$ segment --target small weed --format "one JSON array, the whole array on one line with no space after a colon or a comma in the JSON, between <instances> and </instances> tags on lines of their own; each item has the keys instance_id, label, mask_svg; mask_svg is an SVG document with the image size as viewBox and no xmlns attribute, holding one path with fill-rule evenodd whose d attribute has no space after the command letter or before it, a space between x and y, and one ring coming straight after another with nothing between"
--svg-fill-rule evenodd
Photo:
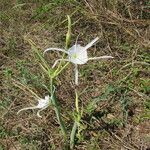
<instances>
[{"instance_id":1,"label":"small weed","mask_svg":"<svg viewBox=\"0 0 150 150\"><path fill-rule=\"evenodd\" d=\"M121 104L122 108L123 116L123 122L124 120L126 124L127 121L128 115L128 110L130 103L130 98L128 94L129 92L128 88L125 87L121 88L120 88L116 91L121 94L121 96L119 100Z\"/></svg>"},{"instance_id":2,"label":"small weed","mask_svg":"<svg viewBox=\"0 0 150 150\"><path fill-rule=\"evenodd\" d=\"M115 92L115 87L112 85L108 85L102 95L93 99L91 102L89 102L85 110L88 114L92 114L98 106L97 107L98 103L100 103L102 101L108 101L108 99L111 95L112 94Z\"/></svg>"},{"instance_id":3,"label":"small weed","mask_svg":"<svg viewBox=\"0 0 150 150\"><path fill-rule=\"evenodd\" d=\"M99 141L97 137L92 137L89 144L88 145L87 150L98 150L99 148L99 143L98 145Z\"/></svg>"},{"instance_id":4,"label":"small weed","mask_svg":"<svg viewBox=\"0 0 150 150\"><path fill-rule=\"evenodd\" d=\"M123 123L122 119L119 119L116 118L112 119L106 122L109 126L123 127L124 125L124 121Z\"/></svg>"},{"instance_id":5,"label":"small weed","mask_svg":"<svg viewBox=\"0 0 150 150\"><path fill-rule=\"evenodd\" d=\"M118 126L122 126L125 122L125 125L127 122L128 114L130 103L130 98L128 94L129 92L128 88L124 87L110 85L109 84L106 88L104 93L100 96L96 98L94 98L92 102L88 102L90 103L87 105L86 112L90 115L92 114L93 116L94 111L99 107L97 106L103 102L105 102L109 103L113 108L115 103L116 105L116 101L120 102L121 108L117 108L120 109L122 111L123 117L121 121L118 117L118 119L111 119L110 122L107 118L107 120L109 124L113 124ZM110 111L110 109L106 111L106 108L104 112L105 116L110 113L110 112L114 110L112 108ZM101 112L103 111L102 109Z\"/></svg>"},{"instance_id":6,"label":"small weed","mask_svg":"<svg viewBox=\"0 0 150 150\"><path fill-rule=\"evenodd\" d=\"M146 94L150 93L150 79L141 79L140 82L141 88L141 92Z\"/></svg>"},{"instance_id":7,"label":"small weed","mask_svg":"<svg viewBox=\"0 0 150 150\"><path fill-rule=\"evenodd\" d=\"M2 22L8 22L10 18L7 14L1 11L0 12L0 18Z\"/></svg>"},{"instance_id":8,"label":"small weed","mask_svg":"<svg viewBox=\"0 0 150 150\"><path fill-rule=\"evenodd\" d=\"M28 66L30 65L26 62L22 61L18 61L16 64L16 66L19 71L19 75L18 77L19 79L22 83L27 85L28 84L32 85L31 84L33 85L31 86L39 87L39 88L44 86L45 85L42 79L43 78L45 77L43 76L39 73L35 75L35 74L30 71L27 66Z\"/></svg>"},{"instance_id":9,"label":"small weed","mask_svg":"<svg viewBox=\"0 0 150 150\"><path fill-rule=\"evenodd\" d=\"M134 121L139 124L140 123L146 120L149 120L150 118L150 100L146 100L144 104L144 112L135 117Z\"/></svg>"},{"instance_id":10,"label":"small weed","mask_svg":"<svg viewBox=\"0 0 150 150\"><path fill-rule=\"evenodd\" d=\"M7 109L11 102L11 99L7 98L6 98L1 101L0 102L0 108L3 109Z\"/></svg>"},{"instance_id":11,"label":"small weed","mask_svg":"<svg viewBox=\"0 0 150 150\"><path fill-rule=\"evenodd\" d=\"M8 136L9 135L5 128L1 125L0 126L0 138L4 138Z\"/></svg>"},{"instance_id":12,"label":"small weed","mask_svg":"<svg viewBox=\"0 0 150 150\"><path fill-rule=\"evenodd\" d=\"M150 99L148 100L144 103L145 107L145 109L150 110Z\"/></svg>"},{"instance_id":13,"label":"small weed","mask_svg":"<svg viewBox=\"0 0 150 150\"><path fill-rule=\"evenodd\" d=\"M5 150L3 145L0 145L0 150Z\"/></svg>"},{"instance_id":14,"label":"small weed","mask_svg":"<svg viewBox=\"0 0 150 150\"><path fill-rule=\"evenodd\" d=\"M4 76L8 79L10 79L12 77L13 73L12 69L10 68L5 68L4 72L3 70Z\"/></svg>"},{"instance_id":15,"label":"small weed","mask_svg":"<svg viewBox=\"0 0 150 150\"><path fill-rule=\"evenodd\" d=\"M51 0L51 2L47 4L41 3L41 6L36 9L33 16L32 15L32 19L39 19L44 17L46 13L47 15L49 13L58 7L65 4L70 3L76 1L74 0Z\"/></svg>"}]
</instances>

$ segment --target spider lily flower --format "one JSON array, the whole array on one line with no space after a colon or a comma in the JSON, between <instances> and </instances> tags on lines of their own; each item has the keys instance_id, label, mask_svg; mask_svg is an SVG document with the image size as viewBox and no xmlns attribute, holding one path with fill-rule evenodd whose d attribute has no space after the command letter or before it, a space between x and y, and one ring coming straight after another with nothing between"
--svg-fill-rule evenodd
<instances>
[{"instance_id":1,"label":"spider lily flower","mask_svg":"<svg viewBox=\"0 0 150 150\"><path fill-rule=\"evenodd\" d=\"M78 65L80 65L84 64L88 62L88 60L94 60L101 59L110 58L114 58L111 56L107 56L93 57L89 58L87 53L87 49L89 49L99 38L97 37L89 43L84 47L79 44L77 44L77 41L72 47L67 50L58 48L49 48L44 51L44 54L48 51L52 50L57 51L63 52L67 54L68 55L67 59L60 59L56 60L53 66L51 67L54 68L59 61L65 61L72 62L75 66L75 84L78 85Z\"/></svg>"},{"instance_id":2,"label":"spider lily flower","mask_svg":"<svg viewBox=\"0 0 150 150\"><path fill-rule=\"evenodd\" d=\"M39 109L37 112L37 116L40 117L42 117L40 114L41 111L47 108L50 104L50 98L48 94L46 97L45 95L45 99L39 99L38 102L37 106L30 107L24 108L18 111L17 114L18 114L22 111L32 109Z\"/></svg>"}]
</instances>

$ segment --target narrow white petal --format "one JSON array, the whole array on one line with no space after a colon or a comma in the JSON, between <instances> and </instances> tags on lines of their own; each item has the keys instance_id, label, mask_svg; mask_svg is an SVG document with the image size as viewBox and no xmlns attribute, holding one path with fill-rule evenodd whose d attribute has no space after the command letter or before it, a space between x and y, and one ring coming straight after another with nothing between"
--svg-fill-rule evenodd
<instances>
[{"instance_id":1,"label":"narrow white petal","mask_svg":"<svg viewBox=\"0 0 150 150\"><path fill-rule=\"evenodd\" d=\"M69 59L59 59L55 61L52 67L53 68L56 66L59 61L69 61Z\"/></svg>"},{"instance_id":2,"label":"narrow white petal","mask_svg":"<svg viewBox=\"0 0 150 150\"><path fill-rule=\"evenodd\" d=\"M78 66L79 65L75 64L75 84L78 85L78 72L79 74L78 70Z\"/></svg>"},{"instance_id":3,"label":"narrow white petal","mask_svg":"<svg viewBox=\"0 0 150 150\"><path fill-rule=\"evenodd\" d=\"M43 55L48 51L60 51L65 53L68 54L68 52L66 50L58 48L50 48L46 49L43 53Z\"/></svg>"},{"instance_id":4,"label":"narrow white petal","mask_svg":"<svg viewBox=\"0 0 150 150\"><path fill-rule=\"evenodd\" d=\"M77 45L77 43L80 33L79 33L76 39L75 45Z\"/></svg>"},{"instance_id":5,"label":"narrow white petal","mask_svg":"<svg viewBox=\"0 0 150 150\"><path fill-rule=\"evenodd\" d=\"M37 116L40 118L42 118L42 115L41 117L40 112L43 110L38 110L37 112Z\"/></svg>"},{"instance_id":6,"label":"narrow white petal","mask_svg":"<svg viewBox=\"0 0 150 150\"><path fill-rule=\"evenodd\" d=\"M18 114L22 111L32 109L36 109L40 107L34 106L32 107L30 107L24 108L18 111L17 114Z\"/></svg>"},{"instance_id":7,"label":"narrow white petal","mask_svg":"<svg viewBox=\"0 0 150 150\"><path fill-rule=\"evenodd\" d=\"M46 101L49 101L50 98L49 95L46 95L45 98Z\"/></svg>"},{"instance_id":8,"label":"narrow white petal","mask_svg":"<svg viewBox=\"0 0 150 150\"><path fill-rule=\"evenodd\" d=\"M93 60L102 59L115 58L111 56L99 56L101 57L96 57L88 58L88 60Z\"/></svg>"},{"instance_id":9,"label":"narrow white petal","mask_svg":"<svg viewBox=\"0 0 150 150\"><path fill-rule=\"evenodd\" d=\"M42 115L41 117L40 112L47 108L48 106L45 107L37 111L37 116L41 118L42 118Z\"/></svg>"},{"instance_id":10,"label":"narrow white petal","mask_svg":"<svg viewBox=\"0 0 150 150\"><path fill-rule=\"evenodd\" d=\"M87 49L91 47L99 38L97 36L95 39L90 42L90 43L85 46L85 49Z\"/></svg>"}]
</instances>

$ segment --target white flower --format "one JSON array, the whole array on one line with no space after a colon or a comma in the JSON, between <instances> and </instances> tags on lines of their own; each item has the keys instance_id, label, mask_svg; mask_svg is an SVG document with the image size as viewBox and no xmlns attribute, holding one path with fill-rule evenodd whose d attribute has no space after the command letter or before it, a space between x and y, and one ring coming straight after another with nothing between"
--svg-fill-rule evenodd
<instances>
[{"instance_id":1,"label":"white flower","mask_svg":"<svg viewBox=\"0 0 150 150\"><path fill-rule=\"evenodd\" d=\"M56 60L53 66L51 67L53 68L55 67L59 60L60 61L68 61L73 63L74 65L75 63L75 84L78 85L78 65L84 64L87 63L88 60L93 60L107 58L114 58L111 56L104 56L96 57L88 58L87 49L91 47L99 38L97 37L88 44L84 47L76 43L75 45L74 45L68 50L57 48L49 48L44 51L44 55L45 53L46 52L52 50L60 51L65 53L69 56L68 57L67 59L60 59Z\"/></svg>"},{"instance_id":2,"label":"white flower","mask_svg":"<svg viewBox=\"0 0 150 150\"><path fill-rule=\"evenodd\" d=\"M18 114L22 111L30 109L39 109L37 112L37 116L40 117L42 117L40 114L41 111L47 108L50 104L50 98L48 94L46 97L45 95L45 99L39 99L38 102L37 106L30 107L24 108L18 111L17 114Z\"/></svg>"}]
</instances>

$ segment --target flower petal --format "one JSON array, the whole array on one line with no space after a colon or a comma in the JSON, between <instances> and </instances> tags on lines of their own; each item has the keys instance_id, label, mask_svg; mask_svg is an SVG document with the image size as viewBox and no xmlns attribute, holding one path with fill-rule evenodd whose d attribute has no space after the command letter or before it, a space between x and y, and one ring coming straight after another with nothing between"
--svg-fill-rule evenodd
<instances>
[{"instance_id":1,"label":"flower petal","mask_svg":"<svg viewBox=\"0 0 150 150\"><path fill-rule=\"evenodd\" d=\"M27 107L19 110L17 113L18 114L22 111L32 109L38 109L40 107L36 106L32 106L34 107Z\"/></svg>"},{"instance_id":2,"label":"flower petal","mask_svg":"<svg viewBox=\"0 0 150 150\"><path fill-rule=\"evenodd\" d=\"M46 95L45 98L46 101L49 101L50 99L49 95Z\"/></svg>"},{"instance_id":3,"label":"flower petal","mask_svg":"<svg viewBox=\"0 0 150 150\"><path fill-rule=\"evenodd\" d=\"M52 51L50 50L55 51L53 50L57 51L60 51L65 53L68 54L68 53L65 49L55 48L50 48L46 49L43 53L43 55L48 51Z\"/></svg>"},{"instance_id":4,"label":"flower petal","mask_svg":"<svg viewBox=\"0 0 150 150\"><path fill-rule=\"evenodd\" d=\"M48 106L45 107L37 111L37 116L41 118L42 118L42 115L41 117L40 112L47 108Z\"/></svg>"},{"instance_id":5,"label":"flower petal","mask_svg":"<svg viewBox=\"0 0 150 150\"><path fill-rule=\"evenodd\" d=\"M83 48L87 49L90 48L99 38L97 37L88 44Z\"/></svg>"},{"instance_id":6,"label":"flower petal","mask_svg":"<svg viewBox=\"0 0 150 150\"><path fill-rule=\"evenodd\" d=\"M101 57L96 57L88 58L88 60L93 60L102 59L115 58L111 56L99 56Z\"/></svg>"},{"instance_id":7,"label":"flower petal","mask_svg":"<svg viewBox=\"0 0 150 150\"><path fill-rule=\"evenodd\" d=\"M37 107L41 109L49 105L49 99L40 99L39 98Z\"/></svg>"},{"instance_id":8,"label":"flower petal","mask_svg":"<svg viewBox=\"0 0 150 150\"><path fill-rule=\"evenodd\" d=\"M83 47L78 44L77 45L73 45L68 51L69 55L68 53L68 57L69 61L75 64L84 64L88 61L87 50Z\"/></svg>"}]
</instances>

